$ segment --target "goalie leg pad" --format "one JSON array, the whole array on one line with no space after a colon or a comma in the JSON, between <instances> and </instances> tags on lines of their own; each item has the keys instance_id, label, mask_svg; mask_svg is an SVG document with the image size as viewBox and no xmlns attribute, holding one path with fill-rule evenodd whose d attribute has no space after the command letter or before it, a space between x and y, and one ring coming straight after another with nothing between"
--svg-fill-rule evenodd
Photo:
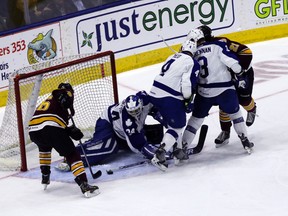
<instances>
[{"instance_id":1,"label":"goalie leg pad","mask_svg":"<svg viewBox=\"0 0 288 216\"><path fill-rule=\"evenodd\" d=\"M91 139L83 143L83 147L90 165L98 165L102 161L105 159L118 152L119 148L119 147L114 134L110 134L103 138L98 140ZM83 162L85 167L88 167L81 147L79 143L76 147L77 151L81 154L81 158Z\"/></svg>"}]
</instances>

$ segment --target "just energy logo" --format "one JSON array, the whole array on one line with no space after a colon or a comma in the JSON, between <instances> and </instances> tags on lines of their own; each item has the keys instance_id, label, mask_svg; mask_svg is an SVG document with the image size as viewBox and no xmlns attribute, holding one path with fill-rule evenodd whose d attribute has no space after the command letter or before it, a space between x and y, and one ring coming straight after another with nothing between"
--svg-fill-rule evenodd
<instances>
[{"instance_id":1,"label":"just energy logo","mask_svg":"<svg viewBox=\"0 0 288 216\"><path fill-rule=\"evenodd\" d=\"M185 34L194 26L205 24L217 23L221 27L227 27L233 24L234 20L234 15L233 0L200 0L198 1L156 1L104 14L100 14L78 22L77 27L78 51L81 53L90 51L99 52L107 49L107 47L116 49L119 52L139 47L140 45L144 46L143 42L144 40L147 44L151 44L160 39L154 37L159 31L164 33L168 31L176 37L182 34Z\"/></svg>"}]
</instances>

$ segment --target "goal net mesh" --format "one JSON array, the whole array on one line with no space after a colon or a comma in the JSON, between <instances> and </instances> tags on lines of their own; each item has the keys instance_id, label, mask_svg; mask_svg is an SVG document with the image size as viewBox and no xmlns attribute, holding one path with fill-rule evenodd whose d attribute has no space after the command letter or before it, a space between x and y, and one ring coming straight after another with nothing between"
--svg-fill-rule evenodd
<instances>
[{"instance_id":1,"label":"goal net mesh","mask_svg":"<svg viewBox=\"0 0 288 216\"><path fill-rule=\"evenodd\" d=\"M25 150L26 152L37 147L29 140L28 131L28 124L37 106L47 98L51 94L52 90L56 89L61 82L68 82L73 86L74 92L74 105L75 113L74 120L77 127L81 129L84 134L84 138L90 138L93 134L96 121L104 109L108 106L118 101L115 65L112 61L114 61L114 54L110 51L99 55L71 56L41 63L20 69L11 75L9 81L9 91L5 110L2 124L0 130L0 170L18 170L23 169L23 163L26 159L21 154L20 149L20 141L18 127L18 121L16 107L21 106L21 110L24 135ZM15 93L15 77L20 77L19 81L19 85L21 104L16 104Z\"/></svg>"}]
</instances>

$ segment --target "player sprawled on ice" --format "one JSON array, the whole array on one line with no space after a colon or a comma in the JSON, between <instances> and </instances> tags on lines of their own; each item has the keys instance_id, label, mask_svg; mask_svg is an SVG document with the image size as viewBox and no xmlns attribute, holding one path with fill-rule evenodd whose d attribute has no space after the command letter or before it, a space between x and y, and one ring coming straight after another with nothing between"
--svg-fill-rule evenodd
<instances>
[{"instance_id":1,"label":"player sprawled on ice","mask_svg":"<svg viewBox=\"0 0 288 216\"><path fill-rule=\"evenodd\" d=\"M232 78L235 83L235 87L238 95L239 103L247 112L246 123L247 126L251 126L254 122L256 115L256 104L252 96L252 93L254 81L254 71L251 63L252 59L252 52L250 48L245 45L235 41L231 41L231 40L225 37L216 37L212 36L212 30L207 26L203 25L198 27L203 33L206 41L222 41L226 43L229 50L237 56L239 60L239 63L242 67L242 72L240 76L239 73L236 77L232 71ZM228 115L224 111L220 109L219 116L220 120L221 132L217 138L215 139L216 147L219 147L223 145L228 144L230 136L230 129L232 125L231 120ZM188 33L187 39L189 39L189 35Z\"/></svg>"},{"instance_id":2,"label":"player sprawled on ice","mask_svg":"<svg viewBox=\"0 0 288 216\"><path fill-rule=\"evenodd\" d=\"M228 49L227 44L221 41L206 41L203 32L199 29L194 29L189 32L189 37L193 42L197 43L197 50L194 55L195 58L201 66L199 75L197 93L194 100L194 107L192 115L189 120L183 135L183 143L186 144L191 145L197 131L199 129L212 106L216 105L227 114L232 121L234 128L244 147L250 154L254 145L248 140L246 126L240 110L238 98L232 78L231 71L237 76L241 74L242 68L236 55L234 54Z\"/></svg>"},{"instance_id":3,"label":"player sprawled on ice","mask_svg":"<svg viewBox=\"0 0 288 216\"><path fill-rule=\"evenodd\" d=\"M174 54L167 58L161 69L160 73L155 78L150 93L151 97L151 101L153 104L159 111L164 120L168 126L160 145L151 161L153 165L164 171L168 168L168 164L165 155L169 150L173 149L174 159L176 165L180 159L181 160L186 159L187 155L184 154L181 139L184 128L186 124L186 112L191 111L191 107L193 95L196 89L197 78L199 70L199 63L193 59L193 54L196 50L196 44L187 40L182 45L180 52Z\"/></svg>"},{"instance_id":4,"label":"player sprawled on ice","mask_svg":"<svg viewBox=\"0 0 288 216\"><path fill-rule=\"evenodd\" d=\"M75 178L75 182L79 185L82 192L86 197L88 197L99 194L99 189L97 186L89 185L85 171L84 165L78 152L71 138L75 140L80 140L83 136L82 132L74 126L68 127L70 112L73 116L75 113L73 106L74 96L74 91L72 87L69 83L61 83L58 87L58 89L53 90L51 95L37 107L35 112L29 123L29 131L30 139L38 146L39 154L40 167L42 175L42 182L45 191L50 182L51 155L52 149L55 149L60 155L65 157Z\"/></svg>"},{"instance_id":5,"label":"player sprawled on ice","mask_svg":"<svg viewBox=\"0 0 288 216\"><path fill-rule=\"evenodd\" d=\"M164 123L159 114L150 102L150 96L144 91L140 91L133 95L129 96L119 104L113 104L103 111L100 117L96 120L95 130L92 138L83 143L83 145L88 161L90 165L98 165L108 159L110 160L115 157L119 150L129 150L135 153L143 154L145 158L152 159L156 148L153 144L159 144L163 136L163 127L161 124L149 125L145 125L145 121L148 115L152 116L161 123ZM62 163L58 165L58 169L63 170L71 169ZM82 154L83 154L80 144L76 148ZM82 158L85 166L87 166L84 158Z\"/></svg>"}]
</instances>

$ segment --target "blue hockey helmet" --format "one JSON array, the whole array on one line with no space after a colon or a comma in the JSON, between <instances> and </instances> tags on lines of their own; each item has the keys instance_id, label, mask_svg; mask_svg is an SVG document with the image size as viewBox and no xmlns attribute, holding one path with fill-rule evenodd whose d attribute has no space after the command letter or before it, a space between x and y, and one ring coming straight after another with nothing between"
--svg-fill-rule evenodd
<instances>
[{"instance_id":1,"label":"blue hockey helmet","mask_svg":"<svg viewBox=\"0 0 288 216\"><path fill-rule=\"evenodd\" d=\"M136 117L139 116L142 111L143 107L143 103L141 99L137 96L135 95L132 95L128 96L125 100L125 107L129 115L134 116L132 117Z\"/></svg>"}]
</instances>

